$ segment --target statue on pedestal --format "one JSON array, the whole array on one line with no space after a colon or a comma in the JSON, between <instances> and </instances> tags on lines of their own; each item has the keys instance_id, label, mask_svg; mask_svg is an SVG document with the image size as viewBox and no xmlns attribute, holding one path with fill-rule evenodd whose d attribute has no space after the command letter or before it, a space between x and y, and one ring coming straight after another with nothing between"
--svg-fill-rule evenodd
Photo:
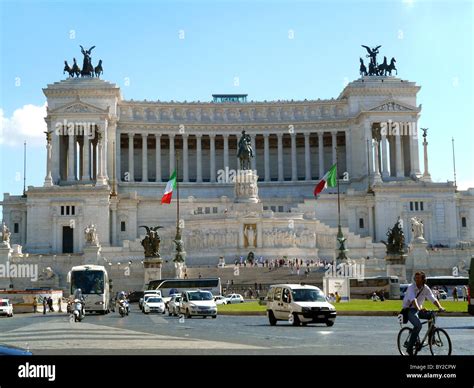
<instances>
[{"instance_id":1,"label":"statue on pedestal","mask_svg":"<svg viewBox=\"0 0 474 388\"><path fill-rule=\"evenodd\" d=\"M385 245L387 249L387 254L399 255L403 255L405 252L405 238L403 230L403 223L400 217L399 217L393 228L389 228L386 234L387 236L387 241L380 241Z\"/></svg>"},{"instance_id":2,"label":"statue on pedestal","mask_svg":"<svg viewBox=\"0 0 474 388\"><path fill-rule=\"evenodd\" d=\"M162 228L162 226L149 227L147 226L139 226L140 228L144 227L147 231L145 238L140 242L144 248L144 252L145 258L154 257L160 257L159 251L161 239L157 232L158 229Z\"/></svg>"},{"instance_id":3,"label":"statue on pedestal","mask_svg":"<svg viewBox=\"0 0 474 388\"><path fill-rule=\"evenodd\" d=\"M411 224L413 236L413 240L416 241L425 241L423 234L424 230L424 225L422 220L417 217L413 217L412 219L411 217Z\"/></svg>"},{"instance_id":4,"label":"statue on pedestal","mask_svg":"<svg viewBox=\"0 0 474 388\"><path fill-rule=\"evenodd\" d=\"M237 156L240 161L240 170L250 170L250 161L254 156L254 152L251 145L251 139L250 135L246 134L245 130L243 130L242 135L239 141L238 146L238 151Z\"/></svg>"},{"instance_id":5,"label":"statue on pedestal","mask_svg":"<svg viewBox=\"0 0 474 388\"><path fill-rule=\"evenodd\" d=\"M94 246L98 246L99 245L99 241L96 227L94 224L90 224L84 229L85 239L86 245Z\"/></svg>"},{"instance_id":6,"label":"statue on pedestal","mask_svg":"<svg viewBox=\"0 0 474 388\"><path fill-rule=\"evenodd\" d=\"M10 239L11 233L4 221L2 224L2 244L5 246L9 247L10 243Z\"/></svg>"}]
</instances>

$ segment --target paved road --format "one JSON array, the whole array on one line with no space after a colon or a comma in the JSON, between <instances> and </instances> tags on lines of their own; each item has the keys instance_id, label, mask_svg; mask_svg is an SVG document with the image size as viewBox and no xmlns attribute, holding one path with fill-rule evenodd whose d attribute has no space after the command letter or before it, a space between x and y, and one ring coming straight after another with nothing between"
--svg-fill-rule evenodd
<instances>
[{"instance_id":1,"label":"paved road","mask_svg":"<svg viewBox=\"0 0 474 388\"><path fill-rule=\"evenodd\" d=\"M324 325L309 325L305 327L294 327L285 322L280 322L274 327L269 326L266 317L220 316L216 319L208 319L197 318L181 320L165 315L143 315L134 304L130 316L122 318L115 312L106 316L88 315L82 323L72 323L66 314L37 315L29 314L17 315L13 318L0 318L0 342L29 348L36 354L263 354L374 355L397 355L396 336L400 327L395 317L338 317L334 326L329 328ZM437 322L439 326L447 329L451 337L455 354L474 355L474 317L440 317Z\"/></svg>"}]
</instances>

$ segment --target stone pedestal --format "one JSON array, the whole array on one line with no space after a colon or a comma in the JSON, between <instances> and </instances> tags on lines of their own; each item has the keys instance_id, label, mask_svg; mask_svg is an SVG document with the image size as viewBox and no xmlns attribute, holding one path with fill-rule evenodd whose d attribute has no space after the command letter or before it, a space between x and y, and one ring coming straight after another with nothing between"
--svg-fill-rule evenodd
<instances>
[{"instance_id":1,"label":"stone pedestal","mask_svg":"<svg viewBox=\"0 0 474 388\"><path fill-rule=\"evenodd\" d=\"M409 257L407 265L410 270L420 270L424 271L428 270L429 265L428 258L429 255L427 249L427 245L428 245L427 241L422 238L411 241L410 248L408 257Z\"/></svg>"},{"instance_id":2,"label":"stone pedestal","mask_svg":"<svg viewBox=\"0 0 474 388\"><path fill-rule=\"evenodd\" d=\"M163 261L160 257L148 257L143 261L144 269L144 289L147 289L148 283L152 280L161 280L161 269Z\"/></svg>"},{"instance_id":3,"label":"stone pedestal","mask_svg":"<svg viewBox=\"0 0 474 388\"><path fill-rule=\"evenodd\" d=\"M258 187L257 183L258 179L258 176L255 171L251 170L238 170L235 178L234 193L235 197L234 201L237 203L256 203L260 202L258 194Z\"/></svg>"},{"instance_id":4,"label":"stone pedestal","mask_svg":"<svg viewBox=\"0 0 474 388\"><path fill-rule=\"evenodd\" d=\"M9 274L9 265L12 253L12 250L8 242L0 243L0 264L1 268L0 273L0 289L10 289L11 280Z\"/></svg>"},{"instance_id":5,"label":"stone pedestal","mask_svg":"<svg viewBox=\"0 0 474 388\"><path fill-rule=\"evenodd\" d=\"M387 276L398 276L400 283L407 283L406 267L406 263L407 255L405 254L387 254L385 257L386 264L386 268Z\"/></svg>"},{"instance_id":6,"label":"stone pedestal","mask_svg":"<svg viewBox=\"0 0 474 388\"><path fill-rule=\"evenodd\" d=\"M83 250L84 250L84 264L87 265L87 264L94 265L99 265L99 260L101 256L100 251L101 253L101 249L100 245L86 245Z\"/></svg>"}]
</instances>

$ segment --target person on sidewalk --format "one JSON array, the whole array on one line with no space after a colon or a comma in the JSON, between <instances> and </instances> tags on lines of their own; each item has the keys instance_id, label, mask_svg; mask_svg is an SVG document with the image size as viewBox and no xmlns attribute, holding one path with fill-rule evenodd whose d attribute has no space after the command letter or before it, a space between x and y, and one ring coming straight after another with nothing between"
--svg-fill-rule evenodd
<instances>
[{"instance_id":1,"label":"person on sidewalk","mask_svg":"<svg viewBox=\"0 0 474 388\"><path fill-rule=\"evenodd\" d=\"M43 315L47 314L46 313L47 305L47 298L45 297L43 297L43 303L42 301L43 307Z\"/></svg>"},{"instance_id":2,"label":"person on sidewalk","mask_svg":"<svg viewBox=\"0 0 474 388\"><path fill-rule=\"evenodd\" d=\"M37 313L37 309L38 301L36 295L33 299L33 313Z\"/></svg>"}]
</instances>

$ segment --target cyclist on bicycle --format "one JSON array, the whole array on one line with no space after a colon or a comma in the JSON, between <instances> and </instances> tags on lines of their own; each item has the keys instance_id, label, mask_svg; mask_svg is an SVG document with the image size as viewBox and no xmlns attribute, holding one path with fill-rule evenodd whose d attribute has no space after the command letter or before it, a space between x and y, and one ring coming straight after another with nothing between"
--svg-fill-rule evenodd
<instances>
[{"instance_id":1,"label":"cyclist on bicycle","mask_svg":"<svg viewBox=\"0 0 474 388\"><path fill-rule=\"evenodd\" d=\"M413 355L413 346L414 346L422 327L421 319L429 319L432 317L432 313L423 308L423 302L428 299L441 311L445 311L445 310L433 294L431 290L426 284L426 277L425 273L420 271L415 273L414 279L414 283L410 284L407 289L403 301L403 308L407 310L407 320L413 324L413 329L407 345L407 355Z\"/></svg>"}]
</instances>

